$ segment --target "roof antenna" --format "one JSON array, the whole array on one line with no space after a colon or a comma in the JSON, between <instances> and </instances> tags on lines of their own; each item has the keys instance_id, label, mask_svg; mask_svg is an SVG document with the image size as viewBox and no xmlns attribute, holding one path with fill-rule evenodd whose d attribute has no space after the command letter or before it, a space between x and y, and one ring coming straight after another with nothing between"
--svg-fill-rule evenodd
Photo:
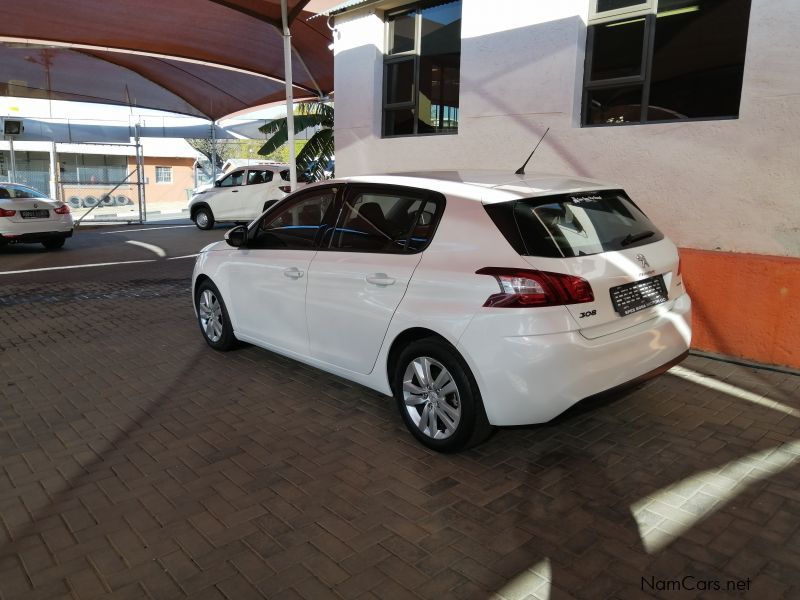
<instances>
[{"instance_id":1,"label":"roof antenna","mask_svg":"<svg viewBox=\"0 0 800 600\"><path fill-rule=\"evenodd\" d=\"M542 141L549 131L550 128L548 127L532 151L527 159L524 163L514 174L521 175L525 175L525 168L535 152L538 148Z\"/></svg>"}]
</instances>

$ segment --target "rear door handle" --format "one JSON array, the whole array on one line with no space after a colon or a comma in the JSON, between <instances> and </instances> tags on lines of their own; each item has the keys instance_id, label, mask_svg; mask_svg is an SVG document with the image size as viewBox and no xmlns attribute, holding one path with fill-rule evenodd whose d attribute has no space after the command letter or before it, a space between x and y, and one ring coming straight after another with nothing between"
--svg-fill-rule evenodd
<instances>
[{"instance_id":1,"label":"rear door handle","mask_svg":"<svg viewBox=\"0 0 800 600\"><path fill-rule=\"evenodd\" d=\"M396 282L396 278L391 277L384 273L376 273L366 276L365 280L369 283L374 285L383 286L388 286L393 284Z\"/></svg>"},{"instance_id":2,"label":"rear door handle","mask_svg":"<svg viewBox=\"0 0 800 600\"><path fill-rule=\"evenodd\" d=\"M283 272L284 276L295 280L303 277L304 273L305 272L295 267L291 267L284 270Z\"/></svg>"}]
</instances>

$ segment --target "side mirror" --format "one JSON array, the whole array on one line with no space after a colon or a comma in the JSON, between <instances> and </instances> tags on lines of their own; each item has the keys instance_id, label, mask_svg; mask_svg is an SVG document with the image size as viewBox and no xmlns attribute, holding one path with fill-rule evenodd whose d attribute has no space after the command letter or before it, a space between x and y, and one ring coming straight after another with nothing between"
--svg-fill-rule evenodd
<instances>
[{"instance_id":1,"label":"side mirror","mask_svg":"<svg viewBox=\"0 0 800 600\"><path fill-rule=\"evenodd\" d=\"M214 187L221 187L221 180L216 180L214 183Z\"/></svg>"},{"instance_id":2,"label":"side mirror","mask_svg":"<svg viewBox=\"0 0 800 600\"><path fill-rule=\"evenodd\" d=\"M237 247L244 246L247 240L247 235L248 231L246 226L240 225L228 231L224 236L226 241L230 246Z\"/></svg>"}]
</instances>

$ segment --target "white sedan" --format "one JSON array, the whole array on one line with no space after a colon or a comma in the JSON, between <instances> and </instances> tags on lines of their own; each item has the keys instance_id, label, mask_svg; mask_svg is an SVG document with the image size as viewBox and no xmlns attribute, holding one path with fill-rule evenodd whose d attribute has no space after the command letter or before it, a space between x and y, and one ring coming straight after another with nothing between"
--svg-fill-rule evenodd
<instances>
[{"instance_id":1,"label":"white sedan","mask_svg":"<svg viewBox=\"0 0 800 600\"><path fill-rule=\"evenodd\" d=\"M0 183L0 246L11 243L41 243L48 249L57 249L63 247L66 238L71 237L73 232L73 221L69 206L62 202L51 199L34 189L24 185L12 183Z\"/></svg>"},{"instance_id":2,"label":"white sedan","mask_svg":"<svg viewBox=\"0 0 800 600\"><path fill-rule=\"evenodd\" d=\"M682 283L677 249L618 186L574 178L490 172L436 172L336 179L299 190L249 225L231 229L225 240L208 246L198 255L193 278L195 309L202 334L213 349L228 350L240 340L264 347L395 397L406 426L420 442L438 451L455 451L481 442L493 427L547 422L580 400L662 372L686 356L691 338L691 303Z\"/></svg>"}]
</instances>

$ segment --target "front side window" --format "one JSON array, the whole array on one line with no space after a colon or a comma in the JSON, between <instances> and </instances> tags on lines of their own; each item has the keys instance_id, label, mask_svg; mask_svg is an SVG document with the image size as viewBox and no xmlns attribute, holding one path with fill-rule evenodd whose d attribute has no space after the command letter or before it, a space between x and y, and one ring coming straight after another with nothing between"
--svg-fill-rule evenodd
<instances>
[{"instance_id":1,"label":"front side window","mask_svg":"<svg viewBox=\"0 0 800 600\"><path fill-rule=\"evenodd\" d=\"M243 184L244 176L244 171L240 170L231 173L219 181L219 187L232 187L239 186Z\"/></svg>"},{"instance_id":2,"label":"front side window","mask_svg":"<svg viewBox=\"0 0 800 600\"><path fill-rule=\"evenodd\" d=\"M694 119L736 118L739 114L750 6L750 0L658 0L642 9L617 15L623 2L596 0L588 30L582 117L583 125L608 125Z\"/></svg>"},{"instance_id":3,"label":"front side window","mask_svg":"<svg viewBox=\"0 0 800 600\"><path fill-rule=\"evenodd\" d=\"M454 133L458 132L461 37L461 0L446 2L426 2L386 14L386 53L384 64L383 137L404 135Z\"/></svg>"},{"instance_id":4,"label":"front side window","mask_svg":"<svg viewBox=\"0 0 800 600\"><path fill-rule=\"evenodd\" d=\"M384 253L403 253L420 251L428 245L443 205L441 200L414 190L352 190L346 197L342 206L330 246L333 250Z\"/></svg>"},{"instance_id":5,"label":"front side window","mask_svg":"<svg viewBox=\"0 0 800 600\"><path fill-rule=\"evenodd\" d=\"M267 249L313 249L327 214L332 208L336 193L336 188L325 188L290 201L283 205L267 212L250 232L248 248Z\"/></svg>"}]
</instances>

